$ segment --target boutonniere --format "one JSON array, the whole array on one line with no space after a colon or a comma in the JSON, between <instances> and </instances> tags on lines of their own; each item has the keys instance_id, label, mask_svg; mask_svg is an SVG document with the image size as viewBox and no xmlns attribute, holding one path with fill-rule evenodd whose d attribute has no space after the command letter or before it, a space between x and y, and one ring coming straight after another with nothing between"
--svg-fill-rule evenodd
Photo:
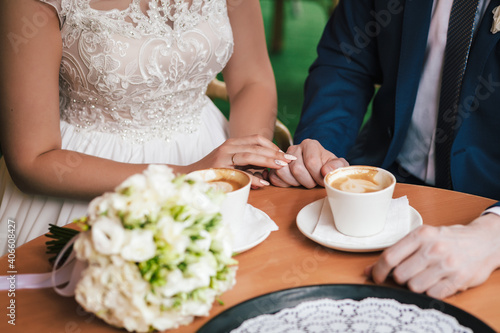
<instances>
[{"instance_id":1,"label":"boutonniere","mask_svg":"<svg viewBox=\"0 0 500 333\"><path fill-rule=\"evenodd\" d=\"M492 13L493 13L493 23L491 28L491 32L494 34L500 31L500 6L496 6L498 7L495 7Z\"/></svg>"}]
</instances>

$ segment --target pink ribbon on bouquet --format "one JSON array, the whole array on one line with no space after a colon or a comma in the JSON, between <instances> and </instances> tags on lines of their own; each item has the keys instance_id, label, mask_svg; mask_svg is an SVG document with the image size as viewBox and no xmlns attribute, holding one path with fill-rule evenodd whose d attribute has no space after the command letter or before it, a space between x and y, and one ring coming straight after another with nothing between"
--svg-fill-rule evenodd
<instances>
[{"instance_id":1,"label":"pink ribbon on bouquet","mask_svg":"<svg viewBox=\"0 0 500 333\"><path fill-rule=\"evenodd\" d=\"M25 289L30 289L53 288L59 295L66 296L74 296L76 286L81 276L82 271L87 267L87 263L81 261L77 259L73 250L65 262L60 268L56 269L63 256L75 242L78 236L78 235L69 241L58 255L54 264L52 272L35 274L17 274L0 276L0 289L2 291L11 289L13 282L16 290ZM63 287L59 286L66 285Z\"/></svg>"}]
</instances>

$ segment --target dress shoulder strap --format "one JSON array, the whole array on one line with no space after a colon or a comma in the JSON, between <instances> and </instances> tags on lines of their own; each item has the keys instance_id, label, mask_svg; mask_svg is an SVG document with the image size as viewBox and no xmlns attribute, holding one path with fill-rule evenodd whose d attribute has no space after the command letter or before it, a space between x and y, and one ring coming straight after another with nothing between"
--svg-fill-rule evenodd
<instances>
[{"instance_id":1,"label":"dress shoulder strap","mask_svg":"<svg viewBox=\"0 0 500 333\"><path fill-rule=\"evenodd\" d=\"M47 4L54 8L58 16L61 29L64 24L66 13L68 9L71 5L71 0L37 0L39 1Z\"/></svg>"}]
</instances>

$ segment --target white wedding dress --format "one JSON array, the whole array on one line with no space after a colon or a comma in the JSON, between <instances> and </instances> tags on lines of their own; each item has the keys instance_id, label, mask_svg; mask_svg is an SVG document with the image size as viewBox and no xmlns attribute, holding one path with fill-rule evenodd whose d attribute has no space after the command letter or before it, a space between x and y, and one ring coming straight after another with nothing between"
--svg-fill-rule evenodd
<instances>
[{"instance_id":1,"label":"white wedding dress","mask_svg":"<svg viewBox=\"0 0 500 333\"><path fill-rule=\"evenodd\" d=\"M62 148L127 163L164 163L187 165L200 159L227 139L227 120L205 94L208 83L223 69L232 54L233 46L232 31L228 17L226 0L39 0L47 5L46 17L54 14L50 7L55 8L60 22L63 50L60 72L60 104ZM2 158L0 165L0 255L6 254L8 219L16 222L16 240L18 245L47 232L49 223L64 225L86 214L87 202L23 194L13 183ZM61 181L79 162L77 154L55 168Z\"/></svg>"}]
</instances>

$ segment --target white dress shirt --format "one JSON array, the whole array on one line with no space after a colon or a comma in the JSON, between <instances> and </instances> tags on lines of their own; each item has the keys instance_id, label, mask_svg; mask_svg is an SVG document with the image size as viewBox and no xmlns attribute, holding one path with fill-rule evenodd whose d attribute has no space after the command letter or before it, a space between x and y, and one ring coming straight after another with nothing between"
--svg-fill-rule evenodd
<instances>
[{"instance_id":1,"label":"white dress shirt","mask_svg":"<svg viewBox=\"0 0 500 333\"><path fill-rule=\"evenodd\" d=\"M435 185L435 170L434 147L435 131L437 120L442 71L449 19L453 0L435 0L434 2L422 75L420 81L410 127L402 149L397 159L400 165L414 176L431 185ZM479 5L474 24L477 27L486 10L490 0L479 0ZM500 207L494 207L485 211L500 215Z\"/></svg>"},{"instance_id":2,"label":"white dress shirt","mask_svg":"<svg viewBox=\"0 0 500 333\"><path fill-rule=\"evenodd\" d=\"M441 80L449 19L453 0L435 0L434 2L422 75L420 81L410 127L407 136L397 160L402 167L416 177L431 185L435 185L435 173L434 142L438 111ZM474 24L475 28L484 14L490 0L479 0L479 5Z\"/></svg>"}]
</instances>

